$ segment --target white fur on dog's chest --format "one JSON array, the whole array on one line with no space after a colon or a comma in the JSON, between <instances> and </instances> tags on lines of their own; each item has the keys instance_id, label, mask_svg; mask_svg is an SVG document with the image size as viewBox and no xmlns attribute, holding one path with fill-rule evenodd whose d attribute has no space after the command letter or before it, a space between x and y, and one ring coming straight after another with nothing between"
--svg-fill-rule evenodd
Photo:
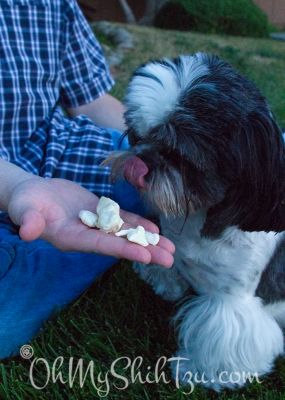
<instances>
[{"instance_id":1,"label":"white fur on dog's chest","mask_svg":"<svg viewBox=\"0 0 285 400\"><path fill-rule=\"evenodd\" d=\"M173 241L176 247L175 258L175 265L186 279L191 282L192 286L199 294L208 293L212 290L216 293L220 291L224 293L244 296L245 294L254 295L257 286L262 272L270 260L274 252L279 241L283 237L284 233L278 234L271 232L267 233L263 232L244 232L234 227L227 228L223 234L216 240L201 238L200 231L204 223L206 213L200 212L189 216L184 225L184 218L169 219L163 218L161 220L163 235Z\"/></svg>"}]
</instances>

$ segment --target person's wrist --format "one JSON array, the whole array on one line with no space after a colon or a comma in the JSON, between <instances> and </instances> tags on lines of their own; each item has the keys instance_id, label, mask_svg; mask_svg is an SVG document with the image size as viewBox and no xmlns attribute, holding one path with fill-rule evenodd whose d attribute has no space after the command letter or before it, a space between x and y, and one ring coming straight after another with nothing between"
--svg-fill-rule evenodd
<instances>
[{"instance_id":1,"label":"person's wrist","mask_svg":"<svg viewBox=\"0 0 285 400\"><path fill-rule=\"evenodd\" d=\"M20 184L24 183L24 181L34 179L42 179L32 174L27 172L21 168L11 163L1 159L0 162L0 194L1 192L0 201L0 211L8 212L9 205L12 195L14 191Z\"/></svg>"}]
</instances>

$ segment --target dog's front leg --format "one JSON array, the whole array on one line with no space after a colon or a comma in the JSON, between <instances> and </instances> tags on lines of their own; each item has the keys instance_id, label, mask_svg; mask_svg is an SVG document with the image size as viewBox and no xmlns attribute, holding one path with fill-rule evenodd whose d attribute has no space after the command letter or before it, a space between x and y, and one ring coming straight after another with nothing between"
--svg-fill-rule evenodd
<instances>
[{"instance_id":1,"label":"dog's front leg","mask_svg":"<svg viewBox=\"0 0 285 400\"><path fill-rule=\"evenodd\" d=\"M181 298L185 293L190 286L189 281L182 277L174 263L174 264L170 269L154 264L150 264L146 265L141 263L135 262L133 266L134 270L139 274L140 278L150 284L153 288L156 294L160 295L166 300L175 301Z\"/></svg>"},{"instance_id":2,"label":"dog's front leg","mask_svg":"<svg viewBox=\"0 0 285 400\"><path fill-rule=\"evenodd\" d=\"M177 251L174 254L174 265L170 268L165 268L159 265L151 264L146 265L141 263L135 262L133 266L134 270L138 273L141 278L152 286L156 294L161 295L165 300L174 301L181 299L191 286L191 283L188 276L183 273L186 265L181 256L181 252ZM161 229L161 234L173 242L178 249L179 245L180 239L179 233L185 219L181 218L181 221L176 218L167 218L160 216L159 220L159 225Z\"/></svg>"}]
</instances>

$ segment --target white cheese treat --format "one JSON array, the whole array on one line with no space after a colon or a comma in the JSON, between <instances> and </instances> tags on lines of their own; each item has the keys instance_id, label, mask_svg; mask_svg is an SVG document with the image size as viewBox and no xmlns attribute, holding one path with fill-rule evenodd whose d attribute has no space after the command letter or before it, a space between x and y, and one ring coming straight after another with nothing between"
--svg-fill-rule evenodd
<instances>
[{"instance_id":1,"label":"white cheese treat","mask_svg":"<svg viewBox=\"0 0 285 400\"><path fill-rule=\"evenodd\" d=\"M97 227L98 215L90 211L83 210L79 212L79 217L84 224L90 227Z\"/></svg>"},{"instance_id":2,"label":"white cheese treat","mask_svg":"<svg viewBox=\"0 0 285 400\"><path fill-rule=\"evenodd\" d=\"M126 230L122 230L120 231L115 233L115 235L119 237L123 236L127 236L128 234L129 233L135 230L134 228L131 228Z\"/></svg>"},{"instance_id":3,"label":"white cheese treat","mask_svg":"<svg viewBox=\"0 0 285 400\"><path fill-rule=\"evenodd\" d=\"M145 235L146 239L147 240L149 244L153 245L157 245L160 239L159 234L153 233L151 233L147 231L145 231Z\"/></svg>"},{"instance_id":4,"label":"white cheese treat","mask_svg":"<svg viewBox=\"0 0 285 400\"><path fill-rule=\"evenodd\" d=\"M97 206L97 211L98 215L92 212L83 210L79 212L79 216L82 222L86 225L90 227L96 227L105 232L106 233L115 232L116 236L126 236L129 241L139 244L145 247L149 244L156 245L159 241L159 235L148 232L141 226L138 226L136 229L120 230L124 222L120 217L119 213L120 209L119 205L114 201L103 196L102 196Z\"/></svg>"},{"instance_id":5,"label":"white cheese treat","mask_svg":"<svg viewBox=\"0 0 285 400\"><path fill-rule=\"evenodd\" d=\"M112 209L109 209L109 211L107 207L103 209L99 215L97 226L99 227L101 231L103 231L107 233L114 232L118 232L122 226L124 222L120 217L116 210Z\"/></svg>"},{"instance_id":6,"label":"white cheese treat","mask_svg":"<svg viewBox=\"0 0 285 400\"><path fill-rule=\"evenodd\" d=\"M110 199L103 196L102 196L99 201L98 205L97 206L97 214L100 215L104 208L111 206L111 207L119 213L120 208L118 204L114 201Z\"/></svg>"},{"instance_id":7,"label":"white cheese treat","mask_svg":"<svg viewBox=\"0 0 285 400\"><path fill-rule=\"evenodd\" d=\"M120 209L119 205L114 201L106 197L102 196L97 206L97 212L99 217L97 225L101 231L103 231L107 233L119 231L122 226L124 222L120 217L119 213Z\"/></svg>"},{"instance_id":8,"label":"white cheese treat","mask_svg":"<svg viewBox=\"0 0 285 400\"><path fill-rule=\"evenodd\" d=\"M145 237L148 243L152 245L157 245L160 239L159 235L155 233L150 233L152 232L145 231ZM130 228L130 229L120 231L115 233L115 235L119 237L123 236L127 236L129 233L133 233L135 230L134 228Z\"/></svg>"},{"instance_id":9,"label":"white cheese treat","mask_svg":"<svg viewBox=\"0 0 285 400\"><path fill-rule=\"evenodd\" d=\"M85 210L80 211L79 216L83 223L90 227L96 227L103 231L107 233L114 232L118 232L122 226L124 222L120 217L119 213L120 209L119 205L114 201L103 196L102 196L97 206L97 215L89 211L83 211Z\"/></svg>"},{"instance_id":10,"label":"white cheese treat","mask_svg":"<svg viewBox=\"0 0 285 400\"><path fill-rule=\"evenodd\" d=\"M148 241L146 239L145 235L145 231L143 227L142 226L138 226L137 228L127 234L127 239L130 241L138 244L145 247L149 245Z\"/></svg>"}]
</instances>

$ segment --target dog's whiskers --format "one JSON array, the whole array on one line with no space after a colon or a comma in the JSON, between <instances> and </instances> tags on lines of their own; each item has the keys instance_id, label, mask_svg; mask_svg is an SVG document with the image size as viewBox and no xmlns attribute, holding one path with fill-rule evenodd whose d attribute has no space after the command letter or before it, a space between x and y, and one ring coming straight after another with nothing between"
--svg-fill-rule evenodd
<instances>
[{"instance_id":1,"label":"dog's whiskers","mask_svg":"<svg viewBox=\"0 0 285 400\"><path fill-rule=\"evenodd\" d=\"M127 160L135 155L131 148L127 150L120 150L116 151L109 155L109 157L101 164L104 166L108 165L106 164L111 164L110 179L113 184L118 178L124 179L124 166Z\"/></svg>"}]
</instances>

